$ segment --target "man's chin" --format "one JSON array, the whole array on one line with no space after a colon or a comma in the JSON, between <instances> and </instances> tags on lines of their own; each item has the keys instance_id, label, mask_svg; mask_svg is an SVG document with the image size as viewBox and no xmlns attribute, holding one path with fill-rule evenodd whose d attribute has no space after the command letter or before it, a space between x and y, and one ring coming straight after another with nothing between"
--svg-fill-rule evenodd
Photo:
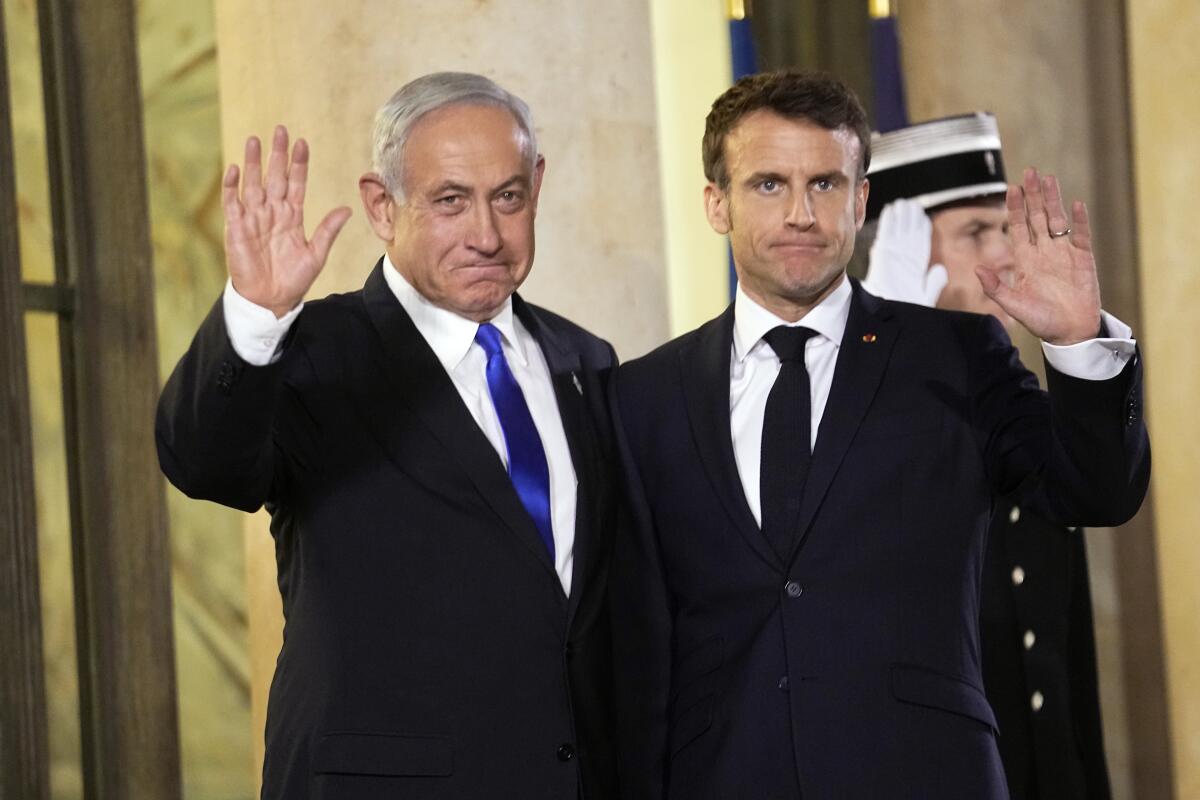
<instances>
[{"instance_id":1,"label":"man's chin","mask_svg":"<svg viewBox=\"0 0 1200 800\"><path fill-rule=\"evenodd\" d=\"M481 322L493 318L503 307L518 287L510 280L477 282L459 292L455 293L452 310L464 317Z\"/></svg>"}]
</instances>

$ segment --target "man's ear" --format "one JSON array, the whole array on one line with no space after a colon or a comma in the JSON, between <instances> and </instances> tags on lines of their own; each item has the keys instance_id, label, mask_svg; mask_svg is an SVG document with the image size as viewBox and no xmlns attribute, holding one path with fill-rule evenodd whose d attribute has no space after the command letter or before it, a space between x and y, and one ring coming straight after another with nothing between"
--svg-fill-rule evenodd
<instances>
[{"instance_id":1,"label":"man's ear","mask_svg":"<svg viewBox=\"0 0 1200 800\"><path fill-rule=\"evenodd\" d=\"M855 202L856 230L861 230L865 222L866 204L869 193L869 179L863 178L857 188Z\"/></svg>"},{"instance_id":2,"label":"man's ear","mask_svg":"<svg viewBox=\"0 0 1200 800\"><path fill-rule=\"evenodd\" d=\"M376 235L387 243L393 242L395 217L397 205L378 174L372 172L364 174L359 181L360 195L369 222Z\"/></svg>"},{"instance_id":3,"label":"man's ear","mask_svg":"<svg viewBox=\"0 0 1200 800\"><path fill-rule=\"evenodd\" d=\"M729 198L727 192L723 191L716 183L711 182L706 185L704 193L706 215L711 226L718 234L727 235L731 229L729 209Z\"/></svg>"}]
</instances>

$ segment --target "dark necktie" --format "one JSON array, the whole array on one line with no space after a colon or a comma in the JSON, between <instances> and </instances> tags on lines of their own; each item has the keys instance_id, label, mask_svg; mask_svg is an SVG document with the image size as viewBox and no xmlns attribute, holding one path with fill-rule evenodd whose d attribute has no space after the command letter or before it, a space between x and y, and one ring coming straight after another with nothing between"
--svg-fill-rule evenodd
<instances>
[{"instance_id":1,"label":"dark necktie","mask_svg":"<svg viewBox=\"0 0 1200 800\"><path fill-rule=\"evenodd\" d=\"M785 560L791 553L803 490L811 462L810 431L811 407L809 378L804 359L806 341L817 333L805 327L778 326L765 334L764 338L781 360L781 368L768 396L764 417L761 451L760 479L761 529L778 554Z\"/></svg>"},{"instance_id":2,"label":"dark necktie","mask_svg":"<svg viewBox=\"0 0 1200 800\"><path fill-rule=\"evenodd\" d=\"M487 355L486 374L489 391L502 428L508 454L508 471L518 496L531 517L553 561L556 556L551 519L548 465L542 444L524 396L511 371L502 351L500 331L489 323L481 323L474 338Z\"/></svg>"}]
</instances>

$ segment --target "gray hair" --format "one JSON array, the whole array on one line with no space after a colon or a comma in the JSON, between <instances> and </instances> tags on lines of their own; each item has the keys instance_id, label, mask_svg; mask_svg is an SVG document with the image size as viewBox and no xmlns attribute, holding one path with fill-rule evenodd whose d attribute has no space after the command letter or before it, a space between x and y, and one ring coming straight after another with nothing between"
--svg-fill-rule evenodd
<instances>
[{"instance_id":1,"label":"gray hair","mask_svg":"<svg viewBox=\"0 0 1200 800\"><path fill-rule=\"evenodd\" d=\"M477 74L458 72L439 72L425 75L410 82L397 91L376 113L373 132L373 168L380 176L389 193L399 202L404 203L403 170L404 148L413 128L424 116L438 109L455 104L492 105L509 110L524 135L523 148L531 170L536 166L538 151L531 112L525 102L488 78Z\"/></svg>"}]
</instances>

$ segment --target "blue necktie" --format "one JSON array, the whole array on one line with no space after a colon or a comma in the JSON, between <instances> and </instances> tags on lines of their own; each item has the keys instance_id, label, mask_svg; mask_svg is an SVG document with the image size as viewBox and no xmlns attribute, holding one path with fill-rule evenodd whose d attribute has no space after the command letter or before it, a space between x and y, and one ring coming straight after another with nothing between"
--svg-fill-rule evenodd
<instances>
[{"instance_id":1,"label":"blue necktie","mask_svg":"<svg viewBox=\"0 0 1200 800\"><path fill-rule=\"evenodd\" d=\"M500 331L489 323L481 323L474 338L487 355L486 374L490 394L502 428L508 453L508 471L519 498L530 515L553 561L555 556L555 550L551 520L548 465L541 441L523 394L512 373L502 352Z\"/></svg>"}]
</instances>

